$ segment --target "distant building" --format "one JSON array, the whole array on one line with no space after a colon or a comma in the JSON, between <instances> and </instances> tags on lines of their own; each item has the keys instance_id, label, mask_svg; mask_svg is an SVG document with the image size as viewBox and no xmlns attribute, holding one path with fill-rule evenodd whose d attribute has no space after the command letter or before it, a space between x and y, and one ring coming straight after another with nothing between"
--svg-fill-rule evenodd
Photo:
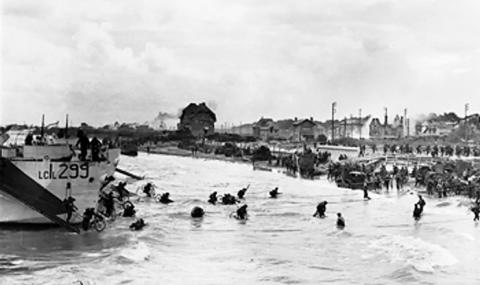
<instances>
[{"instance_id":1,"label":"distant building","mask_svg":"<svg viewBox=\"0 0 480 285\"><path fill-rule=\"evenodd\" d=\"M315 135L316 134L315 129L317 125L316 124L313 120L313 118L309 119L305 119L293 122L294 132L294 140L297 141L312 141L316 138Z\"/></svg>"},{"instance_id":2,"label":"distant building","mask_svg":"<svg viewBox=\"0 0 480 285\"><path fill-rule=\"evenodd\" d=\"M424 121L418 121L415 126L415 134L418 136L447 136L456 130L465 129L465 122L467 122L469 132L470 131L475 131L480 128L480 114L473 114L466 117L460 118L456 118L453 116L445 116L447 115L436 116Z\"/></svg>"},{"instance_id":3,"label":"distant building","mask_svg":"<svg viewBox=\"0 0 480 285\"><path fill-rule=\"evenodd\" d=\"M252 136L254 135L253 128L253 124L243 124L241 125L232 127L230 130L231 133L240 135L245 136Z\"/></svg>"},{"instance_id":4,"label":"distant building","mask_svg":"<svg viewBox=\"0 0 480 285\"><path fill-rule=\"evenodd\" d=\"M369 115L362 117L354 117L346 118L334 121L334 131L335 139L343 138L345 137L359 139L368 139L370 136L370 124L373 120L371 116ZM321 124L325 130L325 134L328 139L332 139L332 120L327 120L326 122Z\"/></svg>"},{"instance_id":5,"label":"distant building","mask_svg":"<svg viewBox=\"0 0 480 285\"><path fill-rule=\"evenodd\" d=\"M362 139L360 138L367 139L370 137L370 124L373 118L369 115L364 117L353 117L347 118L340 120L335 120L334 125L335 139L347 137L349 138ZM326 130L328 139L331 139L332 135L331 130L331 120L330 120L322 124Z\"/></svg>"},{"instance_id":6,"label":"distant building","mask_svg":"<svg viewBox=\"0 0 480 285\"><path fill-rule=\"evenodd\" d=\"M373 118L369 126L369 136L372 138L378 138L383 136L384 132L384 126L383 126L378 118Z\"/></svg>"},{"instance_id":7,"label":"distant building","mask_svg":"<svg viewBox=\"0 0 480 285\"><path fill-rule=\"evenodd\" d=\"M188 129L194 137L200 137L204 135L208 135L213 134L215 130L214 125L216 121L216 117L215 113L208 108L205 103L196 104L191 102L186 108L184 108L180 117L180 122L177 127L180 130Z\"/></svg>"},{"instance_id":8,"label":"distant building","mask_svg":"<svg viewBox=\"0 0 480 285\"><path fill-rule=\"evenodd\" d=\"M266 140L278 138L278 129L277 129L274 121L270 118L264 118L262 117L258 122L254 123L253 128L253 135L257 138L262 140Z\"/></svg>"},{"instance_id":9,"label":"distant building","mask_svg":"<svg viewBox=\"0 0 480 285\"><path fill-rule=\"evenodd\" d=\"M417 123L415 127L416 135L419 136L446 136L450 134L456 127L458 123L456 122L444 122L426 121L422 123Z\"/></svg>"},{"instance_id":10,"label":"distant building","mask_svg":"<svg viewBox=\"0 0 480 285\"><path fill-rule=\"evenodd\" d=\"M259 121L253 124L252 130L255 137L262 140L273 140L304 141L311 141L317 139L319 135L325 135L325 130L322 125L312 119L314 118L299 120L297 118L291 119L287 119L276 121L270 118L262 118Z\"/></svg>"},{"instance_id":11,"label":"distant building","mask_svg":"<svg viewBox=\"0 0 480 285\"><path fill-rule=\"evenodd\" d=\"M278 137L279 139L288 140L293 140L294 136L294 127L293 125L296 120L297 122L297 118L293 119L289 119L279 120L275 123L278 130Z\"/></svg>"},{"instance_id":12,"label":"distant building","mask_svg":"<svg viewBox=\"0 0 480 285\"><path fill-rule=\"evenodd\" d=\"M378 139L391 138L399 138L404 136L404 120L403 116L396 115L392 124L388 124L388 116L385 116L383 125L378 118L373 118L370 123L369 128L369 134L370 138Z\"/></svg>"}]
</instances>

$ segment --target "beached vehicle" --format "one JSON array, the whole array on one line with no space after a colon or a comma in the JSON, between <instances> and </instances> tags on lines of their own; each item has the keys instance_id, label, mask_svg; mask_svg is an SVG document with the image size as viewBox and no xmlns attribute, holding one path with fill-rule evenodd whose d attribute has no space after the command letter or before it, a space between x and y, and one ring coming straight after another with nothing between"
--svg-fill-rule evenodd
<instances>
[{"instance_id":1,"label":"beached vehicle","mask_svg":"<svg viewBox=\"0 0 480 285\"><path fill-rule=\"evenodd\" d=\"M364 172L356 171L351 171L347 173L342 177L339 177L336 182L336 183L338 187L354 189L362 189L366 184L369 189L370 189L371 183L367 181L367 177L365 173Z\"/></svg>"},{"instance_id":2,"label":"beached vehicle","mask_svg":"<svg viewBox=\"0 0 480 285\"><path fill-rule=\"evenodd\" d=\"M138 147L136 144L129 142L130 143L125 143L121 145L121 153L122 155L133 156L137 156L138 154Z\"/></svg>"},{"instance_id":3,"label":"beached vehicle","mask_svg":"<svg viewBox=\"0 0 480 285\"><path fill-rule=\"evenodd\" d=\"M420 167L419 167L416 173L415 174L415 184L424 186L426 185L426 181L427 175L428 173L432 172L432 168L429 166L424 165Z\"/></svg>"},{"instance_id":4,"label":"beached vehicle","mask_svg":"<svg viewBox=\"0 0 480 285\"><path fill-rule=\"evenodd\" d=\"M88 154L86 160L80 160L69 143L58 143L53 144L35 145L1 145L0 168L0 223L55 223L68 227L65 223L66 213L66 208L63 200L70 196L75 199L74 204L78 209L76 214L72 216L71 223L77 223L81 222L81 215L87 207L95 207L98 199L99 190L106 177L113 175L119 161L120 149L104 149L102 154L104 158L99 161L91 161Z\"/></svg>"}]
</instances>

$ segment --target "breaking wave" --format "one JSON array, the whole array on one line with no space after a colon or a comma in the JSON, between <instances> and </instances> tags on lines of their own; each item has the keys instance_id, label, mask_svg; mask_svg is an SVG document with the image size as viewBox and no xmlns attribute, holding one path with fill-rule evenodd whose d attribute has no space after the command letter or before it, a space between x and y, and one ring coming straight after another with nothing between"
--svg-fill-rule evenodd
<instances>
[{"instance_id":1,"label":"breaking wave","mask_svg":"<svg viewBox=\"0 0 480 285\"><path fill-rule=\"evenodd\" d=\"M433 273L437 268L454 265L458 262L457 258L446 249L436 244L426 242L418 238L405 236L387 235L389 236L383 236L371 242L370 247L378 251L392 263L402 263L406 266L411 266L418 271L423 272Z\"/></svg>"}]
</instances>

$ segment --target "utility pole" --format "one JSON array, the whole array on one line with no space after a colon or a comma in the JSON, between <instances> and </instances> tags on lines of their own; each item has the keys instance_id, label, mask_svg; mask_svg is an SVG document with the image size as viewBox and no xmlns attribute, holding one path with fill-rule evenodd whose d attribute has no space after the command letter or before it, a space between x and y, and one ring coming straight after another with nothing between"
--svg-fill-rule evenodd
<instances>
[{"instance_id":1,"label":"utility pole","mask_svg":"<svg viewBox=\"0 0 480 285\"><path fill-rule=\"evenodd\" d=\"M361 141L362 133L362 110L363 109L359 108L359 138Z\"/></svg>"},{"instance_id":2,"label":"utility pole","mask_svg":"<svg viewBox=\"0 0 480 285\"><path fill-rule=\"evenodd\" d=\"M331 125L332 129L332 143L333 145L334 137L335 128L334 123L334 115L336 111L336 102L333 102L332 105L332 127Z\"/></svg>"},{"instance_id":3,"label":"utility pole","mask_svg":"<svg viewBox=\"0 0 480 285\"><path fill-rule=\"evenodd\" d=\"M68 114L66 114L66 119L65 132L65 136L64 134L66 141L68 138Z\"/></svg>"},{"instance_id":4,"label":"utility pole","mask_svg":"<svg viewBox=\"0 0 480 285\"><path fill-rule=\"evenodd\" d=\"M407 124L407 134L409 137L410 131L410 119L408 119Z\"/></svg>"},{"instance_id":5,"label":"utility pole","mask_svg":"<svg viewBox=\"0 0 480 285\"><path fill-rule=\"evenodd\" d=\"M465 130L465 142L468 143L468 121L467 116L468 118L469 103L466 103L465 106L465 124L464 122Z\"/></svg>"},{"instance_id":6,"label":"utility pole","mask_svg":"<svg viewBox=\"0 0 480 285\"><path fill-rule=\"evenodd\" d=\"M347 131L347 118L345 115L344 122L344 132L343 137L346 138L347 136L346 137Z\"/></svg>"},{"instance_id":7,"label":"utility pole","mask_svg":"<svg viewBox=\"0 0 480 285\"><path fill-rule=\"evenodd\" d=\"M403 128L404 137L408 137L409 136L408 132L407 121L407 108L405 108L404 111Z\"/></svg>"},{"instance_id":8,"label":"utility pole","mask_svg":"<svg viewBox=\"0 0 480 285\"><path fill-rule=\"evenodd\" d=\"M41 137L43 141L44 133L44 120L45 116L46 115L42 114L41 129Z\"/></svg>"},{"instance_id":9,"label":"utility pole","mask_svg":"<svg viewBox=\"0 0 480 285\"><path fill-rule=\"evenodd\" d=\"M386 127L388 123L388 108L386 107L384 107L385 114L384 117L384 126Z\"/></svg>"},{"instance_id":10,"label":"utility pole","mask_svg":"<svg viewBox=\"0 0 480 285\"><path fill-rule=\"evenodd\" d=\"M349 121L350 127L350 137L352 137L353 139L354 125L353 114L350 114L350 123Z\"/></svg>"}]
</instances>

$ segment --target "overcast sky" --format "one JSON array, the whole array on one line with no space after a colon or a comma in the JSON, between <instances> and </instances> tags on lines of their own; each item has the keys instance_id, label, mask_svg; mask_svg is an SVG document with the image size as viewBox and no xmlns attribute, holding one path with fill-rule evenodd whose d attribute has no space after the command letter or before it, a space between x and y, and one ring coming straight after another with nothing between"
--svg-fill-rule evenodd
<instances>
[{"instance_id":1,"label":"overcast sky","mask_svg":"<svg viewBox=\"0 0 480 285\"><path fill-rule=\"evenodd\" d=\"M470 112L480 112L480 1L422 0L375 1L371 0L323 0L303 1L263 0L121 1L65 1L12 0L2 2L1 36L2 42L0 124L16 122L39 123L43 112L49 122L64 119L67 112L75 124L84 121L94 125L101 125L115 121L140 122L153 119L159 111L175 113L189 102L206 102L216 111L219 122L251 122L263 116L276 118L307 117L324 120L330 117L331 102L337 101L338 117L356 115L361 107L364 114L383 115L383 107L388 106L391 116L407 107L411 115L427 112L453 111L463 114L464 104L470 102Z\"/></svg>"}]
</instances>

